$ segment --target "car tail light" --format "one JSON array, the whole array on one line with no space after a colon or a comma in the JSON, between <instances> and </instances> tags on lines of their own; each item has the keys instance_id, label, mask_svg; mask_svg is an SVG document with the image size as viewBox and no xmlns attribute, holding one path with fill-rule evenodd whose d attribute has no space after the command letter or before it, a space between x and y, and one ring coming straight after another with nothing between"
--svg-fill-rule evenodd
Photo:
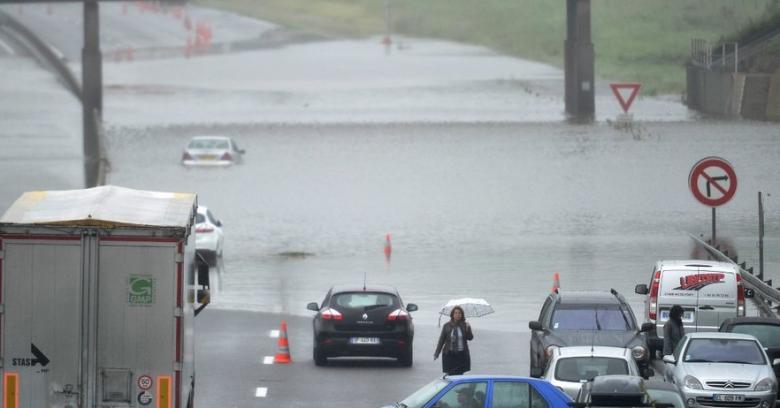
<instances>
[{"instance_id":1,"label":"car tail light","mask_svg":"<svg viewBox=\"0 0 780 408\"><path fill-rule=\"evenodd\" d=\"M737 312L737 316L745 316L745 296L743 284L741 275L738 273L736 274L737 290L737 305L738 303Z\"/></svg>"},{"instance_id":2,"label":"car tail light","mask_svg":"<svg viewBox=\"0 0 780 408\"><path fill-rule=\"evenodd\" d=\"M655 321L657 317L657 301L660 283L661 272L656 270L651 286L650 293L649 306L648 311L649 319Z\"/></svg>"},{"instance_id":3,"label":"car tail light","mask_svg":"<svg viewBox=\"0 0 780 408\"><path fill-rule=\"evenodd\" d=\"M214 231L214 229L212 227L208 226L204 226L202 227L197 227L196 229L196 233L209 233Z\"/></svg>"},{"instance_id":4,"label":"car tail light","mask_svg":"<svg viewBox=\"0 0 780 408\"><path fill-rule=\"evenodd\" d=\"M325 320L343 320L343 317L341 313L336 310L331 308L328 308L321 312L321 317Z\"/></svg>"},{"instance_id":5,"label":"car tail light","mask_svg":"<svg viewBox=\"0 0 780 408\"><path fill-rule=\"evenodd\" d=\"M182 161L191 160L193 160L192 156L187 152L185 150L182 155Z\"/></svg>"},{"instance_id":6,"label":"car tail light","mask_svg":"<svg viewBox=\"0 0 780 408\"><path fill-rule=\"evenodd\" d=\"M404 321L409 320L409 313L399 308L388 314L387 319L389 321Z\"/></svg>"},{"instance_id":7,"label":"car tail light","mask_svg":"<svg viewBox=\"0 0 780 408\"><path fill-rule=\"evenodd\" d=\"M220 160L227 161L231 161L233 160L231 154L226 152L221 156Z\"/></svg>"}]
</instances>

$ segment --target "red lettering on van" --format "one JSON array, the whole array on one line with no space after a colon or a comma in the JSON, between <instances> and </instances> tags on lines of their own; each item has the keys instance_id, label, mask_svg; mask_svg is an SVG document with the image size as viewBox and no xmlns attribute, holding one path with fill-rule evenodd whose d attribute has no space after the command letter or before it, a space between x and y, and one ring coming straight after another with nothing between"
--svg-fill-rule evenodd
<instances>
[{"instance_id":1,"label":"red lettering on van","mask_svg":"<svg viewBox=\"0 0 780 408\"><path fill-rule=\"evenodd\" d=\"M725 278L725 274L721 273L699 273L701 274L696 274L680 277L680 286L674 289L681 290L695 290L697 291L706 286L715 283L723 282Z\"/></svg>"}]
</instances>

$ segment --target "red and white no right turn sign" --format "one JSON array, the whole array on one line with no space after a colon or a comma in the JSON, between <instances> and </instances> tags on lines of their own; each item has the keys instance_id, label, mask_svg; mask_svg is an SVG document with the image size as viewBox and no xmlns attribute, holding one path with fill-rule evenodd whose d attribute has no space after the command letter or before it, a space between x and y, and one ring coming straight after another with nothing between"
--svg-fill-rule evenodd
<instances>
[{"instance_id":1,"label":"red and white no right turn sign","mask_svg":"<svg viewBox=\"0 0 780 408\"><path fill-rule=\"evenodd\" d=\"M697 200L706 206L715 207L722 205L726 203L733 198L737 188L737 178L734 169L728 161L719 157L708 157L701 160L694 165L689 175L689 187L692 193Z\"/></svg>"}]
</instances>

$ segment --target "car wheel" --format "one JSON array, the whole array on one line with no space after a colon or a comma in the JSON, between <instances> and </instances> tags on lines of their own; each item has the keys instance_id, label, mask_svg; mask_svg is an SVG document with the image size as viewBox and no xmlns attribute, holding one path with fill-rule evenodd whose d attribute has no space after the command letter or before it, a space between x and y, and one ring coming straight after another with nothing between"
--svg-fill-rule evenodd
<instances>
[{"instance_id":1,"label":"car wheel","mask_svg":"<svg viewBox=\"0 0 780 408\"><path fill-rule=\"evenodd\" d=\"M323 352L317 347L315 346L313 350L313 358L316 366L323 366L327 365L327 355Z\"/></svg>"},{"instance_id":2,"label":"car wheel","mask_svg":"<svg viewBox=\"0 0 780 408\"><path fill-rule=\"evenodd\" d=\"M399 363L403 366L406 367L411 367L413 364L413 348L411 344L399 355L398 359Z\"/></svg>"}]
</instances>

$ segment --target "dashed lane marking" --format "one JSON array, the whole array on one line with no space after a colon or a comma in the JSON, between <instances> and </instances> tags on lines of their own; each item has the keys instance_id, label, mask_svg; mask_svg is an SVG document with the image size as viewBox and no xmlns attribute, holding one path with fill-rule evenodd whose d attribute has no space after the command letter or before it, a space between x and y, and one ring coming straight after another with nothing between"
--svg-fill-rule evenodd
<instances>
[{"instance_id":1,"label":"dashed lane marking","mask_svg":"<svg viewBox=\"0 0 780 408\"><path fill-rule=\"evenodd\" d=\"M272 338L278 338L280 334L280 331L278 330L271 330L269 336Z\"/></svg>"},{"instance_id":2,"label":"dashed lane marking","mask_svg":"<svg viewBox=\"0 0 780 408\"><path fill-rule=\"evenodd\" d=\"M257 387L255 395L257 397L261 397L263 398L267 396L267 387Z\"/></svg>"},{"instance_id":3,"label":"dashed lane marking","mask_svg":"<svg viewBox=\"0 0 780 408\"><path fill-rule=\"evenodd\" d=\"M274 356L265 356L263 360L263 364L269 365L274 363Z\"/></svg>"}]
</instances>

